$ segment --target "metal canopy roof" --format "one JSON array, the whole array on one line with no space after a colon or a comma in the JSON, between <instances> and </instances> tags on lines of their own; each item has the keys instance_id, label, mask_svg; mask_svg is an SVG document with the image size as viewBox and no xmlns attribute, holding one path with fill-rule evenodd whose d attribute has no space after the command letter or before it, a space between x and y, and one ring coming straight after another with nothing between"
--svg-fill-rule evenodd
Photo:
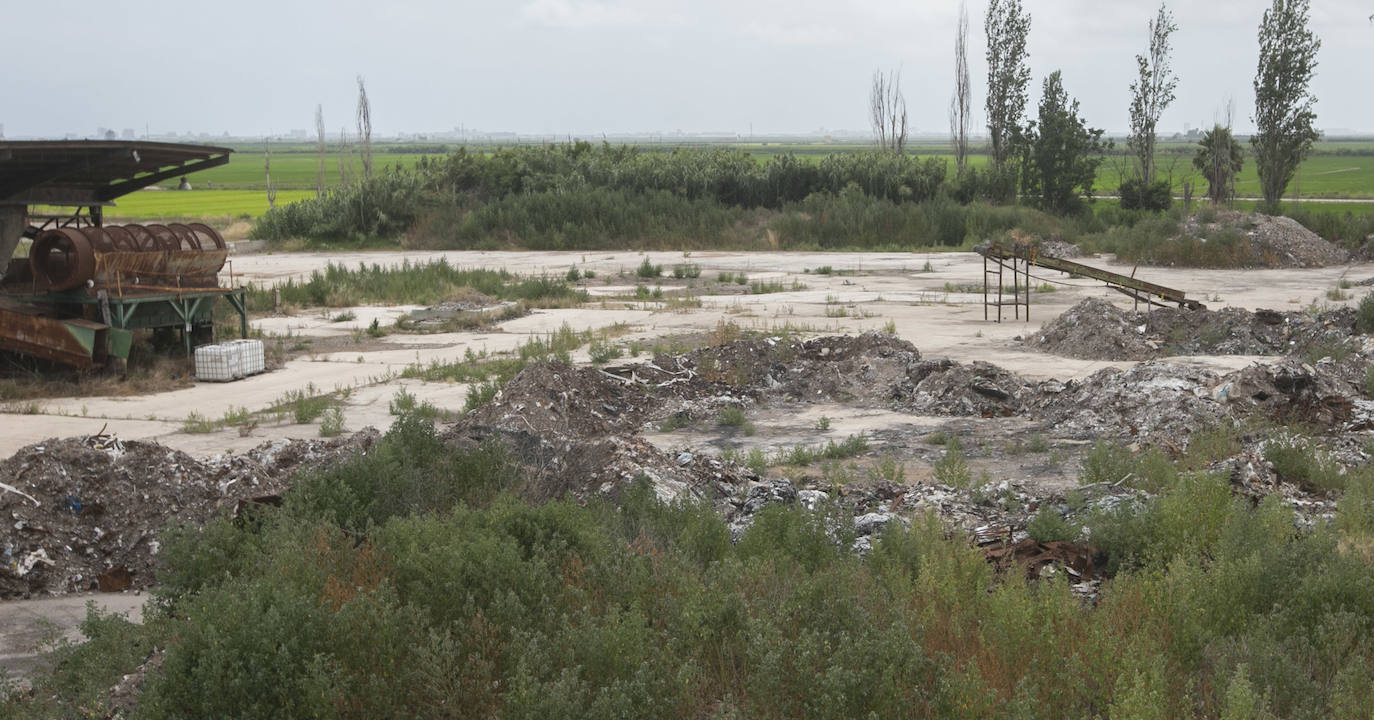
<instances>
[{"instance_id":1,"label":"metal canopy roof","mask_svg":"<svg viewBox=\"0 0 1374 720\"><path fill-rule=\"evenodd\" d=\"M17 205L95 206L109 204L113 199L168 179L228 163L231 148L171 143L132 141L83 141L0 141L0 206Z\"/></svg>"}]
</instances>

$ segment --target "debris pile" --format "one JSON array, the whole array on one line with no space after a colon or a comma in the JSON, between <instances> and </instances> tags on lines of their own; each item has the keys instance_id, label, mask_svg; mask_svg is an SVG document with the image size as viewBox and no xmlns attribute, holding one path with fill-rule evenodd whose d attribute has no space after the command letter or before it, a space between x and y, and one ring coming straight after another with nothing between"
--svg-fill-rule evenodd
<instances>
[{"instance_id":1,"label":"debris pile","mask_svg":"<svg viewBox=\"0 0 1374 720\"><path fill-rule=\"evenodd\" d=\"M713 395L723 392L742 392L771 399L807 402L839 401L878 406L889 402L893 387L903 382L920 361L920 353L911 343L889 334L870 331L857 336L828 336L800 342L773 337L744 340L693 351L684 356L681 364L695 372L694 382L718 383L698 390L698 394Z\"/></svg>"},{"instance_id":2,"label":"debris pile","mask_svg":"<svg viewBox=\"0 0 1374 720\"><path fill-rule=\"evenodd\" d=\"M1250 242L1250 257L1254 259L1252 266L1294 268L1313 268L1346 263L1350 254L1316 234L1291 218L1254 213L1222 212L1211 222L1202 222L1197 215L1192 216L1180 227L1184 236L1206 240L1225 233L1238 233Z\"/></svg>"},{"instance_id":3,"label":"debris pile","mask_svg":"<svg viewBox=\"0 0 1374 720\"><path fill-rule=\"evenodd\" d=\"M1257 415L1337 434L1374 428L1374 403L1361 395L1371 347L1309 364L1292 356L1225 374L1177 361L1149 360L1127 370L1106 368L1082 380L1031 382L994 364L923 360L914 345L883 333L854 337L828 337L799 342L778 338L753 338L644 362L597 369L556 362L528 366L487 403L445 430L444 441L461 448L497 438L529 472L519 493L530 500L616 498L631 484L646 480L663 501L691 498L719 507L734 531L741 532L772 502L836 508L860 552L892 522L932 509L948 526L961 528L980 546L999 544L1016 563L1074 569L1085 583L1091 579L1078 560L1043 546L1022 546L1031 512L1048 501L1069 509L1054 492L1012 478L960 488L891 482L885 474L840 484L800 467L789 478L765 477L736 462L688 447L665 449L646 441L641 432L672 416L707 421L728 406L838 402L922 415L995 418L1015 416L1042 424L1056 439L1120 438L1181 453L1199 430ZM379 436L370 430L339 441L271 441L245 454L217 456L202 462L154 443L124 442L107 435L47 442L25 448L1 465L0 597L149 584L161 528L177 522L202 522L227 504L280 493L295 472L366 451ZM1343 334L1346 321L1235 314L1242 341L1275 345L1331 329ZM1223 468L1256 493L1275 492L1281 484L1259 454ZM1085 303L1073 310L1081 317L1110 317L1129 328L1130 314ZM1097 500L1115 502L1135 491L1108 487ZM1328 512L1324 506L1301 507L1295 494L1291 502L1300 515ZM908 447L896 438L884 450Z\"/></svg>"},{"instance_id":4,"label":"debris pile","mask_svg":"<svg viewBox=\"0 0 1374 720\"><path fill-rule=\"evenodd\" d=\"M980 361L965 365L947 359L922 362L915 366L904 381L894 388L892 395L897 409L916 414L958 416L997 417L1019 414L1024 409L1024 397L1028 389L1026 381L1013 373L994 365Z\"/></svg>"},{"instance_id":5,"label":"debris pile","mask_svg":"<svg viewBox=\"0 0 1374 720\"><path fill-rule=\"evenodd\" d=\"M1045 381L1038 384L1027 413L1054 426L1056 434L1074 438L1135 437L1183 449L1191 435L1225 420L1232 421L1256 415L1285 423L1298 422L1329 431L1355 431L1374 427L1374 402L1359 397L1348 376L1359 361L1342 364L1328 362L1310 365L1290 356L1274 363L1257 363L1232 373L1220 374L1204 368L1165 361L1142 362L1128 370L1107 367L1080 381Z\"/></svg>"},{"instance_id":6,"label":"debris pile","mask_svg":"<svg viewBox=\"0 0 1374 720\"><path fill-rule=\"evenodd\" d=\"M0 477L7 478L0 491L0 599L89 590L116 591L150 584L162 529L173 524L204 522L229 502L281 493L291 475L300 469L322 465L371 445L376 431L334 441L275 441L238 456L219 456L203 462L154 442L122 441L106 433L81 438L53 439L26 447L0 464Z\"/></svg>"},{"instance_id":7,"label":"debris pile","mask_svg":"<svg viewBox=\"0 0 1374 720\"><path fill-rule=\"evenodd\" d=\"M1041 241L1038 246L1038 254L1045 257L1059 259L1074 259L1082 256L1083 254L1079 246L1065 241L1056 234L1048 239Z\"/></svg>"},{"instance_id":8,"label":"debris pile","mask_svg":"<svg viewBox=\"0 0 1374 720\"><path fill-rule=\"evenodd\" d=\"M1226 308L1218 311L1159 308L1148 312L1123 310L1103 298L1086 298L1024 340L1029 347L1048 353L1081 359L1122 361L1151 359L1179 355L1284 355L1319 345L1352 343L1356 312L1350 308L1341 308L1314 315L1301 312L1281 312L1262 309L1252 312L1238 308Z\"/></svg>"}]
</instances>

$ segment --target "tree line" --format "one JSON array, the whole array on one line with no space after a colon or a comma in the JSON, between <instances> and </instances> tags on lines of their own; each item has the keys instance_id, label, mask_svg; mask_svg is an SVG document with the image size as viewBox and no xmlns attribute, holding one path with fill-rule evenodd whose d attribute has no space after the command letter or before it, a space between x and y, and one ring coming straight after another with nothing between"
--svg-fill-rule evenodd
<instances>
[{"instance_id":1,"label":"tree line","mask_svg":"<svg viewBox=\"0 0 1374 720\"><path fill-rule=\"evenodd\" d=\"M988 82L985 105L991 162L980 168L969 162L972 101L968 70L968 15L961 7L955 39L955 88L949 110L954 158L952 174L944 159L913 157L906 142L908 126L899 73L874 73L869 109L878 146L871 152L833 153L813 163L788 153L760 161L740 149L678 150L667 153L583 142L477 151L466 148L408 169L374 169L370 160L370 110L360 77L357 119L364 171L326 192L320 175L318 198L271 209L256 223L253 236L266 239L303 238L323 241L389 239L411 231L443 247L510 246L545 248L644 247L694 240L727 245L741 227L763 225L795 246L872 248L884 243L902 245L912 235L904 223L917 222L918 229L939 228L940 243L958 245L968 241L970 223L950 205L1023 203L1056 215L1079 215L1093 195L1096 170L1113 145L1085 121L1059 70L1044 77L1036 116L1027 118L1031 17L1019 0L991 0L984 21ZM1259 61L1255 80L1257 133L1250 139L1265 198L1263 210L1276 211L1284 190L1317 137L1310 84L1320 43L1309 27L1309 0L1273 0L1259 28ZM1166 5L1148 23L1148 42L1131 85L1131 132L1126 144L1134 170L1120 185L1121 204L1126 210L1160 211L1172 204L1171 187L1155 165L1158 121L1174 98L1179 79L1171 65L1171 36L1179 29ZM1232 134L1228 117L1205 135L1194 158L1214 202L1229 202L1245 156ZM316 127L322 153L323 120L317 108ZM854 218L855 226L836 225L834 217Z\"/></svg>"},{"instance_id":2,"label":"tree line","mask_svg":"<svg viewBox=\"0 0 1374 720\"><path fill-rule=\"evenodd\" d=\"M1061 71L1055 70L1044 78L1038 114L1033 120L1025 118L1031 74L1027 64L1031 16L1019 0L990 0L984 19L987 73L986 117L992 168L982 183L988 196L1006 202L1014 201L1017 192L1051 212L1072 211L1082 197L1092 197L1095 168L1110 145L1102 141L1103 130L1090 128L1078 111L1078 102L1067 93ZM1309 28L1310 0L1274 0L1259 25L1257 70L1254 81L1256 134L1250 139L1267 211L1273 211L1318 134L1314 127L1316 99L1309 90L1321 42ZM1171 183L1158 178L1155 162L1158 121L1174 98L1179 79L1172 67L1172 36L1179 28L1166 4L1162 4L1148 23L1147 52L1136 56L1137 75L1131 83L1129 154L1134 160L1132 174L1120 186L1121 203L1128 209L1166 210L1171 201ZM1243 152L1231 137L1232 110L1228 109L1225 119L1206 134L1193 162L1209 182L1208 196L1217 203L1234 197L1234 178L1243 163ZM968 15L961 2L955 32L955 78L948 119L958 175L972 172L967 162L971 112L971 94L967 58ZM900 151L905 145L906 111L898 84L900 75L876 73L870 99L871 120L879 148Z\"/></svg>"}]
</instances>

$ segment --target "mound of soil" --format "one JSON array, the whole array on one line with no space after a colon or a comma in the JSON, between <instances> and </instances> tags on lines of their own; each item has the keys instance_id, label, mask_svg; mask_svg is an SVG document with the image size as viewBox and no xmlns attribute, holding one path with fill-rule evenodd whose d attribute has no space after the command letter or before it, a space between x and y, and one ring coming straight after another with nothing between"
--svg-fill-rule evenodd
<instances>
[{"instance_id":1,"label":"mound of soil","mask_svg":"<svg viewBox=\"0 0 1374 720\"><path fill-rule=\"evenodd\" d=\"M790 342L775 338L750 339L696 350L684 356L681 365L696 372L693 382L696 396L741 393L754 396L805 402L839 401L879 407L890 402L895 387L903 383L920 361L920 353L911 343L889 334L870 331L857 336L828 336L800 342Z\"/></svg>"},{"instance_id":2,"label":"mound of soil","mask_svg":"<svg viewBox=\"0 0 1374 720\"><path fill-rule=\"evenodd\" d=\"M1342 308L1314 316L1299 312L1281 312L1262 309L1252 312L1238 308L1226 308L1218 311L1160 308L1145 312L1124 310L1102 298L1087 298L1072 307L1024 341L1031 348L1056 355L1093 360L1145 360L1178 355L1284 355L1320 344L1353 342L1355 310Z\"/></svg>"},{"instance_id":3,"label":"mound of soil","mask_svg":"<svg viewBox=\"0 0 1374 720\"><path fill-rule=\"evenodd\" d=\"M350 438L327 441L279 441L266 443L243 455L218 456L203 462L154 442L121 441L109 435L49 440L25 447L0 464L0 476L8 487L0 489L0 513L6 520L0 528L0 598L23 597L38 593L56 594L94 589L109 590L144 587L152 582L160 531L177 523L200 523L243 500L279 494L297 470L324 465L370 446L378 434L367 430Z\"/></svg>"},{"instance_id":4,"label":"mound of soil","mask_svg":"<svg viewBox=\"0 0 1374 720\"><path fill-rule=\"evenodd\" d=\"M575 368L561 361L531 365L518 374L501 389L492 401L472 411L466 419L470 424L488 426L510 431L525 431L539 435L559 435L569 437L596 437L630 433L643 424L653 401L646 386L616 378L594 368Z\"/></svg>"},{"instance_id":5,"label":"mound of soil","mask_svg":"<svg viewBox=\"0 0 1374 720\"><path fill-rule=\"evenodd\" d=\"M1080 381L1044 381L1028 396L1026 413L1051 425L1057 434L1085 439L1108 437L1133 437L1183 450L1194 433L1224 423L1258 415L1283 424L1300 423L1327 432L1349 432L1374 428L1374 403L1361 397L1354 378L1369 360L1356 354L1344 362L1323 362L1313 366L1291 356L1275 363L1259 363L1225 375L1197 367L1162 361L1144 362L1130 369L1106 368Z\"/></svg>"},{"instance_id":6,"label":"mound of soil","mask_svg":"<svg viewBox=\"0 0 1374 720\"><path fill-rule=\"evenodd\" d=\"M1024 408L1024 397L1028 389L1026 381L1013 373L989 363L977 362L967 365L948 360L922 362L916 366L894 393L896 408L916 414L957 416L998 417L1019 414Z\"/></svg>"},{"instance_id":7,"label":"mound of soil","mask_svg":"<svg viewBox=\"0 0 1374 720\"><path fill-rule=\"evenodd\" d=\"M1064 241L1056 236L1040 242L1038 252L1041 256L1060 259L1071 259L1081 257L1083 253L1077 245Z\"/></svg>"},{"instance_id":8,"label":"mound of soil","mask_svg":"<svg viewBox=\"0 0 1374 720\"><path fill-rule=\"evenodd\" d=\"M1080 381L1048 381L1040 383L1029 407L1032 415L1049 423L1057 434L1084 439L1104 437L1152 437L1158 439L1185 439L1194 432L1216 424L1226 414L1225 409L1211 397L1211 388L1219 384L1219 377L1209 370L1156 361L1142 363L1126 371L1116 368L1105 368Z\"/></svg>"},{"instance_id":9,"label":"mound of soil","mask_svg":"<svg viewBox=\"0 0 1374 720\"><path fill-rule=\"evenodd\" d=\"M1291 218L1253 213L1220 212L1214 222L1202 223L1195 215L1185 221L1181 229L1184 237L1205 239L1224 232L1235 232L1248 239L1250 244L1251 267L1307 268L1341 264L1349 261L1349 253L1324 239Z\"/></svg>"}]
</instances>

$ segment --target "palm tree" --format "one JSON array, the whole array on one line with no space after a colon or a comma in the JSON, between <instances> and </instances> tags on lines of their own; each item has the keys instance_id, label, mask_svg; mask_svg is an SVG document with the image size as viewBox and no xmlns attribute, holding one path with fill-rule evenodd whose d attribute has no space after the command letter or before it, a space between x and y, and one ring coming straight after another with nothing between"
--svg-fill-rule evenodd
<instances>
[{"instance_id":1,"label":"palm tree","mask_svg":"<svg viewBox=\"0 0 1374 720\"><path fill-rule=\"evenodd\" d=\"M1226 203L1233 199L1235 191L1235 179L1242 169L1244 162L1243 148L1234 140L1230 128L1218 124L1204 134L1193 162L1194 167L1202 172L1209 183L1208 197L1215 203Z\"/></svg>"}]
</instances>

